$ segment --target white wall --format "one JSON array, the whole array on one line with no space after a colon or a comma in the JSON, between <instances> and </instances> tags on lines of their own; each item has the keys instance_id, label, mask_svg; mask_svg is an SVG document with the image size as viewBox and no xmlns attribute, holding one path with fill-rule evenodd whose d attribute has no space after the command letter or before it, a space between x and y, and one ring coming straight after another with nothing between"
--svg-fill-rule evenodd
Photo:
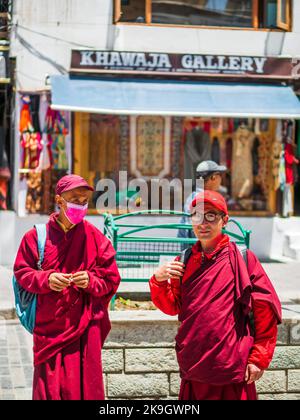
<instances>
[{"instance_id":1,"label":"white wall","mask_svg":"<svg viewBox=\"0 0 300 420\"><path fill-rule=\"evenodd\" d=\"M112 25L113 7L113 0L14 0L14 23L19 25L14 31L26 41L27 47L22 46L13 32L12 41L12 55L17 57L17 81L19 89L29 90L43 89L46 74L50 75L69 71L72 48L84 48L109 49L136 51L147 51L187 53L252 55L276 55L300 57L300 0L294 0L293 33L270 32L239 30L208 30L192 28L152 27L140 26ZM39 32L58 39L48 38L35 32Z\"/></svg>"},{"instance_id":2,"label":"white wall","mask_svg":"<svg viewBox=\"0 0 300 420\"><path fill-rule=\"evenodd\" d=\"M283 257L284 233L287 230L299 229L299 218L286 219L272 218L255 218L239 217L234 219L239 221L244 228L252 231L250 243L250 247L260 259L265 260L272 258L279 259ZM48 216L31 215L23 218L18 217L14 212L7 212L0 212L0 224L1 228L0 245L0 265L8 266L12 266L21 240L24 234L33 227L36 223L47 223ZM174 223L180 219L164 217L163 219L159 217L135 217L131 219L131 223L138 223L142 224L155 225L163 223ZM87 217L87 220L103 232L103 217L101 215ZM158 229L153 235L160 237L177 236L177 230L166 230ZM231 224L229 230L233 229ZM151 236L148 231L146 234Z\"/></svg>"}]
</instances>

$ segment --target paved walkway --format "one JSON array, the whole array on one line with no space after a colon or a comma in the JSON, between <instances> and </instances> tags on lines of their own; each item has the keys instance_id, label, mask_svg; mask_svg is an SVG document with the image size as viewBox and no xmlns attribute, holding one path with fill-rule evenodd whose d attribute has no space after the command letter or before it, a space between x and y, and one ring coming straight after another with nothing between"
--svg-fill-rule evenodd
<instances>
[{"instance_id":1,"label":"paved walkway","mask_svg":"<svg viewBox=\"0 0 300 420\"><path fill-rule=\"evenodd\" d=\"M2 321L0 323L0 400L31 400L32 376L33 369L32 366L32 338L17 321Z\"/></svg>"}]
</instances>

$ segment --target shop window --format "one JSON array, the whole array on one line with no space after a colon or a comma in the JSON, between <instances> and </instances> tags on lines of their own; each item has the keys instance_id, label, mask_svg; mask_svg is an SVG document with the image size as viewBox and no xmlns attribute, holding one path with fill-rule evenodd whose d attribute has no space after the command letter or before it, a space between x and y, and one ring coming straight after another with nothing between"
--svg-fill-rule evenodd
<instances>
[{"instance_id":1,"label":"shop window","mask_svg":"<svg viewBox=\"0 0 300 420\"><path fill-rule=\"evenodd\" d=\"M149 191L148 204L152 206L151 195L151 180L182 178L183 157L182 152L182 119L178 117L174 118L157 116L117 116L80 113L76 113L74 120L74 173L81 175L92 185L96 188L99 180L107 179L114 182L115 188L117 212L123 212L122 206L126 203L130 204L139 202L139 195L129 188L128 184L132 181L139 179L145 180L148 185ZM94 213L115 210L115 208L102 207L103 192L99 192L94 195L90 205L90 213ZM160 197L159 209L163 207L164 198ZM120 178L120 173L127 174L127 179ZM172 206L174 193L172 189L170 200Z\"/></svg>"},{"instance_id":2,"label":"shop window","mask_svg":"<svg viewBox=\"0 0 300 420\"><path fill-rule=\"evenodd\" d=\"M289 30L290 24L290 1L286 0L265 0L263 10L262 10L264 26L267 28L280 28L284 30Z\"/></svg>"},{"instance_id":3,"label":"shop window","mask_svg":"<svg viewBox=\"0 0 300 420\"><path fill-rule=\"evenodd\" d=\"M189 25L210 26L239 27L252 27L252 0L235 0L231 1L223 0L189 0L182 2L178 2L171 6L170 1L152 0L152 23Z\"/></svg>"},{"instance_id":4,"label":"shop window","mask_svg":"<svg viewBox=\"0 0 300 420\"><path fill-rule=\"evenodd\" d=\"M278 2L279 4L277 14L277 26L283 29L288 30L290 25L290 9L291 5L289 0L279 0Z\"/></svg>"},{"instance_id":5,"label":"shop window","mask_svg":"<svg viewBox=\"0 0 300 420\"><path fill-rule=\"evenodd\" d=\"M145 23L145 0L121 0L121 9L122 11L120 21L122 22L126 22Z\"/></svg>"},{"instance_id":6,"label":"shop window","mask_svg":"<svg viewBox=\"0 0 300 420\"><path fill-rule=\"evenodd\" d=\"M191 177L195 174L197 165L203 160L213 160L222 165L226 166L228 170L223 176L221 192L226 198L231 214L251 214L264 212L269 213L275 212L276 193L279 189L279 160L276 160L276 156L281 153L283 147L281 129L281 121L277 123L273 120L233 119L211 118L186 118L184 122L184 158L185 176ZM273 148L275 132L278 136L277 148Z\"/></svg>"},{"instance_id":7,"label":"shop window","mask_svg":"<svg viewBox=\"0 0 300 420\"><path fill-rule=\"evenodd\" d=\"M231 214L260 215L282 213L283 194L291 194L293 179L284 179L282 168L284 154L288 144L294 140L294 122L288 121L261 119L209 118L146 116L115 116L81 113L76 113L74 120L74 172L84 177L96 188L98 181L104 178L114 181L116 199L112 208L99 207L97 200L104 192L95 193L90 208L92 213L108 211L117 212L128 211L119 203L133 203L137 206L147 204L147 208L164 209L167 201L172 209L177 209L177 193L181 194L180 203L184 204L186 191L176 191L171 186L167 197L163 185L159 193L159 201L152 193L152 183L158 180L180 181L183 188L185 179L195 179L197 165L204 160L212 160L227 167L228 171L223 175L222 192L226 198ZM143 179L148 186L148 198L131 189L129 182ZM125 183L121 183L120 171L127 176ZM40 181L32 178L32 188L35 192L34 185ZM293 213L288 208L287 213Z\"/></svg>"},{"instance_id":8,"label":"shop window","mask_svg":"<svg viewBox=\"0 0 300 420\"><path fill-rule=\"evenodd\" d=\"M291 0L187 0L183 1L163 0L115 0L115 23L119 22L123 22L145 24L150 24L195 26L216 27L257 28L262 28L290 30L291 14Z\"/></svg>"}]
</instances>

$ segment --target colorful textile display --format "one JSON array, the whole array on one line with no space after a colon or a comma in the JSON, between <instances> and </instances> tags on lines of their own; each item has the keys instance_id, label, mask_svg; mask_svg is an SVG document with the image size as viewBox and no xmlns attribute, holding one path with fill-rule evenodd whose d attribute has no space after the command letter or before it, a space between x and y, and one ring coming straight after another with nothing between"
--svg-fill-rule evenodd
<instances>
[{"instance_id":1,"label":"colorful textile display","mask_svg":"<svg viewBox=\"0 0 300 420\"><path fill-rule=\"evenodd\" d=\"M252 150L254 138L254 134L245 126L240 126L236 131L233 143L233 147L232 174L232 196L235 198L247 198L251 195L253 188L253 173Z\"/></svg>"},{"instance_id":2,"label":"colorful textile display","mask_svg":"<svg viewBox=\"0 0 300 420\"><path fill-rule=\"evenodd\" d=\"M24 208L20 213L24 214L25 210L30 213L44 213L49 214L54 208L54 195L52 191L52 183L56 184L57 178L57 173L65 175L69 167L69 161L66 148L66 138L69 134L67 113L52 110L50 106L50 99L48 94L45 93L41 95L25 95L21 97L21 108L19 129L20 131L20 146L21 151L20 162L21 173L26 175L27 181L26 203L23 204ZM56 171L54 178L53 177L52 171Z\"/></svg>"}]
</instances>

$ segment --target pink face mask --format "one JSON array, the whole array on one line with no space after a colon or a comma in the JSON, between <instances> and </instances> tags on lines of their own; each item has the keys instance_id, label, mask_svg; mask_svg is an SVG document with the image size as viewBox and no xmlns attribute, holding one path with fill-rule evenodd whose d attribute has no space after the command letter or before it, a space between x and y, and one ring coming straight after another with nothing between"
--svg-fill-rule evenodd
<instances>
[{"instance_id":1,"label":"pink face mask","mask_svg":"<svg viewBox=\"0 0 300 420\"><path fill-rule=\"evenodd\" d=\"M83 220L87 213L88 209L88 204L84 205L84 206L66 202L67 206L67 210L64 210L65 214L67 218L70 222L71 223L76 225L83 221Z\"/></svg>"}]
</instances>

